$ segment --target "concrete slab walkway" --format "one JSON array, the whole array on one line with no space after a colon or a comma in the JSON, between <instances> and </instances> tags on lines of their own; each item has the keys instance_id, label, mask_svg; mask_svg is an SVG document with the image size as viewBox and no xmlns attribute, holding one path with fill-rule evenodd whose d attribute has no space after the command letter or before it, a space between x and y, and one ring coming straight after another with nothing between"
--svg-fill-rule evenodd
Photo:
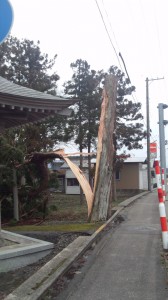
<instances>
[{"instance_id":1,"label":"concrete slab walkway","mask_svg":"<svg viewBox=\"0 0 168 300\"><path fill-rule=\"evenodd\" d=\"M157 192L153 192L146 195L139 199L131 206L124 209L120 214L123 216L124 220L115 230L110 230L95 248L84 266L71 282L68 287L56 298L60 300L94 300L145 300L168 300L168 289L166 272L162 260L161 254L163 251L161 237Z\"/></svg>"}]
</instances>

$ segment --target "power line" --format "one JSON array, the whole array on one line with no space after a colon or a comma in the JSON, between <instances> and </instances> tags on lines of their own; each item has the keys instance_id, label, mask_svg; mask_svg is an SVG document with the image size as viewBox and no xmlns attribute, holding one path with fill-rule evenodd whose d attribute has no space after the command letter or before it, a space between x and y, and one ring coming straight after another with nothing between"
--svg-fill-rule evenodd
<instances>
[{"instance_id":1,"label":"power line","mask_svg":"<svg viewBox=\"0 0 168 300\"><path fill-rule=\"evenodd\" d=\"M119 58L116 50L112 42L112 40L110 36L110 34L107 28L103 15L99 6L97 0L95 0L97 6L102 19L104 25L108 36L111 44L114 50L118 60L120 67L120 68L123 72L123 70L119 59L120 56L121 59L124 66L125 72L128 78L131 85L132 85L131 83L130 76L129 76L125 62L122 56L120 51L119 50ZM119 48L118 45L114 32L112 28L111 22L110 22L107 11L105 7L104 1L102 0L102 1L106 15L108 19L108 21L110 25L110 27L114 36L118 49ZM131 95L135 103L139 102L135 98L133 94L133 93L132 91ZM142 120L145 127L146 127L146 124L144 123L144 119Z\"/></svg>"},{"instance_id":2,"label":"power line","mask_svg":"<svg viewBox=\"0 0 168 300\"><path fill-rule=\"evenodd\" d=\"M132 85L130 77L124 60L122 55L120 51L119 52L119 57L118 56L117 52L111 38L110 34L108 30L102 13L99 5L97 1L98 0L95 0L96 4L100 14L102 20L107 34L113 49L115 53L121 70L123 71L119 58L121 58L124 68L126 74L128 78L130 84ZM119 49L117 41L113 30L112 27L111 23L109 19L107 11L104 4L104 1L102 0L102 1L107 18L110 25L111 30L115 39L116 44L118 48ZM136 93L134 98L134 95L132 91L131 95L135 103L137 103L139 102L136 97ZM147 124L145 122L143 118L142 120L143 126L147 128ZM142 113L142 109L141 107L141 111ZM143 113L142 114L143 116Z\"/></svg>"},{"instance_id":3,"label":"power line","mask_svg":"<svg viewBox=\"0 0 168 300\"><path fill-rule=\"evenodd\" d=\"M132 85L129 74L128 73L126 65L124 60L121 54L117 41L114 31L112 28L112 27L107 11L105 7L104 1L102 0L103 5L104 9L105 12L110 26L112 32L117 46L119 50L119 55L121 59L124 66L125 71L127 76L129 80L131 85ZM133 94L131 94L132 98L133 98L134 102L138 102L136 98L135 100L136 96L135 94L135 98ZM122 67L120 63L120 67L123 72ZM116 53L117 57L118 59L118 54ZM116 50L115 50L115 52L118 52ZM99 9L100 11L100 6Z\"/></svg>"},{"instance_id":4,"label":"power line","mask_svg":"<svg viewBox=\"0 0 168 300\"><path fill-rule=\"evenodd\" d=\"M119 51L119 46L115 35L114 31L112 27L111 22L109 18L108 12L107 11L103 0L102 1L102 2L104 9L105 12L110 26L111 31L112 31L115 42L118 49Z\"/></svg>"},{"instance_id":5,"label":"power line","mask_svg":"<svg viewBox=\"0 0 168 300\"><path fill-rule=\"evenodd\" d=\"M119 64L121 69L122 69L118 55L113 43L108 30L106 24L102 13L98 3L97 0L95 0L96 4L98 9L103 23L107 34L112 47L115 53Z\"/></svg>"},{"instance_id":6,"label":"power line","mask_svg":"<svg viewBox=\"0 0 168 300\"><path fill-rule=\"evenodd\" d=\"M97 0L95 0L97 6L101 17L105 28L111 44L115 52L118 62L120 66L120 68L123 72L122 68L118 55L118 54L115 48L111 38L110 35L110 34L107 28L103 15L99 6ZM123 63L125 71L131 85L131 82L126 66L123 58L121 54L121 52L119 52L119 55ZM112 31L115 38L115 35L112 29L111 23L110 23L107 11L106 12L105 6L103 0L102 1L104 8L107 17ZM131 94L134 100L135 101L136 101L133 94ZM116 38L115 39L116 41ZM117 41L116 42L117 44Z\"/></svg>"}]
</instances>

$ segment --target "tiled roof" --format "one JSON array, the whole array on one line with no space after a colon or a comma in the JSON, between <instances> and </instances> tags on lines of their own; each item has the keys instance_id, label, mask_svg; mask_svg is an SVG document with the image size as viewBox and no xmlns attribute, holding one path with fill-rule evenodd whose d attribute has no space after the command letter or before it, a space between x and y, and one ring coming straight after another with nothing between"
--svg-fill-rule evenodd
<instances>
[{"instance_id":1,"label":"tiled roof","mask_svg":"<svg viewBox=\"0 0 168 300\"><path fill-rule=\"evenodd\" d=\"M69 99L61 97L53 96L49 94L44 93L28 88L20 86L9 81L1 77L0 78L0 125L1 129L4 128L8 128L13 127L27 123L36 122L56 114L63 114L68 115L68 107L72 105L78 101L77 99Z\"/></svg>"},{"instance_id":2,"label":"tiled roof","mask_svg":"<svg viewBox=\"0 0 168 300\"><path fill-rule=\"evenodd\" d=\"M25 98L41 99L57 101L59 100L62 101L66 100L65 98L61 97L54 96L49 94L34 90L30 88L24 87L22 86L9 81L4 78L0 76L0 93L13 95L18 96L27 97Z\"/></svg>"},{"instance_id":3,"label":"tiled roof","mask_svg":"<svg viewBox=\"0 0 168 300\"><path fill-rule=\"evenodd\" d=\"M145 163L146 159L147 158L141 157L129 157L123 160L125 161L122 162L127 163ZM96 158L94 158L92 159L91 160L92 163L96 163Z\"/></svg>"}]
</instances>

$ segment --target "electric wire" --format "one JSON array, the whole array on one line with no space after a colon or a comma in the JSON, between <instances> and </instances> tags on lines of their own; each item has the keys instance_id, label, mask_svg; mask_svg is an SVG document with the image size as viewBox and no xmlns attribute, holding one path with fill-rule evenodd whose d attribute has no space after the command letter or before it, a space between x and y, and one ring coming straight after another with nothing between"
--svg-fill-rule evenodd
<instances>
[{"instance_id":1,"label":"electric wire","mask_svg":"<svg viewBox=\"0 0 168 300\"><path fill-rule=\"evenodd\" d=\"M95 0L96 3L100 14L104 25L106 29L107 34L108 32L108 37L109 37L116 55L119 62L120 67L123 73L124 73L121 65L119 60L117 52L112 42L109 31L108 31L105 21L103 17L103 15L99 6L97 0ZM119 51L119 57L121 58L125 71L126 74L128 78L130 84L132 85L130 77L128 73L126 65L122 55L121 54L120 49ZM110 25L111 30L115 39L117 46L119 49L118 45L115 35L115 34L112 28L111 22L109 20L108 14L106 9L105 6L104 1L102 0L102 1L106 15ZM137 99L136 100L132 91L131 95L132 97L134 102L136 103L138 102ZM144 119L142 119L142 124L143 122L144 127L147 127L144 121ZM143 114L141 110L142 116Z\"/></svg>"},{"instance_id":2,"label":"electric wire","mask_svg":"<svg viewBox=\"0 0 168 300\"><path fill-rule=\"evenodd\" d=\"M104 3L104 0L102 0L103 7L108 21L110 28L114 38L116 46L117 46L118 50L120 49L119 44L118 46L118 42L116 38L114 30L113 30L111 22L107 11ZM118 52L120 52L119 50Z\"/></svg>"},{"instance_id":3,"label":"electric wire","mask_svg":"<svg viewBox=\"0 0 168 300\"><path fill-rule=\"evenodd\" d=\"M120 52L119 55L120 56L124 66L125 70L125 71L130 82L131 84L131 82L127 69L126 65L122 56ZM145 128L147 128L147 125L145 120L143 119L142 121L144 125ZM154 137L151 132L151 138L154 140L152 141L156 140L156 136ZM133 93L132 96L136 103L137 101L138 103L137 98L135 100ZM158 139L158 134L157 136L157 141ZM141 111L142 113L142 110ZM142 114L143 116L143 113Z\"/></svg>"},{"instance_id":4,"label":"electric wire","mask_svg":"<svg viewBox=\"0 0 168 300\"><path fill-rule=\"evenodd\" d=\"M118 55L113 43L111 38L107 27L102 13L99 5L97 1L98 0L95 0L95 2L97 6L99 12L103 23L104 25L104 27L106 31L108 37L111 45L114 51L118 61L119 65L121 68L122 69Z\"/></svg>"},{"instance_id":5,"label":"electric wire","mask_svg":"<svg viewBox=\"0 0 168 300\"><path fill-rule=\"evenodd\" d=\"M129 80L131 85L132 85L129 74L128 73L126 65L122 55L121 54L119 46L117 41L116 36L112 27L109 16L107 11L103 0L102 1L103 7L107 18L109 23L110 28L115 40L115 42L117 46L119 52L119 56L121 59L124 66L125 72ZM132 97L134 102L138 102L138 100L136 98L136 93L134 96L133 91L131 95ZM120 65L122 72L123 70L121 64ZM100 7L99 8L100 10Z\"/></svg>"},{"instance_id":6,"label":"electric wire","mask_svg":"<svg viewBox=\"0 0 168 300\"><path fill-rule=\"evenodd\" d=\"M157 41L155 49L159 50L157 51L157 55L158 65L161 66L162 71L164 70L162 57L163 57L161 46L159 31L157 18L156 13L155 1L154 3L153 1L152 9L151 7L153 14L153 16L155 31L156 32L155 36L157 39ZM161 87L157 85L156 88L156 89L158 92L159 95L160 93L160 89ZM165 84L165 80L163 81L165 89L165 93L167 94L167 90ZM156 137L154 138L158 138L156 139L159 140L159 134L154 136ZM161 79L165 79L163 78L156 78L156 80ZM158 148L160 148L159 146L159 142L158 144ZM152 82L154 80L151 80L151 84ZM163 91L163 88L162 89Z\"/></svg>"},{"instance_id":7,"label":"electric wire","mask_svg":"<svg viewBox=\"0 0 168 300\"><path fill-rule=\"evenodd\" d=\"M113 43L109 32L106 25L102 12L98 3L97 0L95 0L97 7L101 17L103 23L107 34L113 49L115 53L120 67L123 72L122 67L119 58L120 57L122 61L125 71L126 74L131 85L132 85L130 77L125 62L121 53L120 50L119 51L119 56ZM107 11L105 7L104 1L102 0L103 5L105 13L107 18L112 32L117 46L118 48L119 49L118 45L116 37L114 31L113 31L111 23L109 19ZM134 95L132 91L131 95L135 103L139 102L138 101L135 93L135 97ZM144 119L142 119L142 124L143 122L144 127L147 127L146 123ZM155 140L154 137L151 136L153 140ZM142 116L143 114L141 110Z\"/></svg>"}]
</instances>

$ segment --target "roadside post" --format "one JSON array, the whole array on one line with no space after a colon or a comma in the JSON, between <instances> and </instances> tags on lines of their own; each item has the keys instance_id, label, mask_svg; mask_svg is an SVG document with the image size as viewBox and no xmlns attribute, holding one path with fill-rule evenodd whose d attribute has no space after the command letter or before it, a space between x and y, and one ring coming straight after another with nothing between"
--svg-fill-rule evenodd
<instances>
[{"instance_id":1,"label":"roadside post","mask_svg":"<svg viewBox=\"0 0 168 300\"><path fill-rule=\"evenodd\" d=\"M161 178L159 162L158 160L155 160L155 169L157 184L158 195L159 203L159 205L160 221L162 233L162 237L163 249L166 250L168 249L168 230L166 214L165 206L164 202L162 186L161 182Z\"/></svg>"},{"instance_id":2,"label":"roadside post","mask_svg":"<svg viewBox=\"0 0 168 300\"><path fill-rule=\"evenodd\" d=\"M165 202L166 191L165 190L165 175L164 168L162 168L162 184L163 198L163 202Z\"/></svg>"},{"instance_id":3,"label":"roadside post","mask_svg":"<svg viewBox=\"0 0 168 300\"><path fill-rule=\"evenodd\" d=\"M168 121L166 120L164 120L164 109L168 108L168 105L161 103L160 102L158 106L159 118L159 130L160 148L160 159L161 169L164 168L164 173L165 175L166 176L166 161L165 144L165 128L164 128L168 123ZM167 183L165 186L165 191L167 195ZM165 176L165 179L167 178Z\"/></svg>"}]
</instances>

